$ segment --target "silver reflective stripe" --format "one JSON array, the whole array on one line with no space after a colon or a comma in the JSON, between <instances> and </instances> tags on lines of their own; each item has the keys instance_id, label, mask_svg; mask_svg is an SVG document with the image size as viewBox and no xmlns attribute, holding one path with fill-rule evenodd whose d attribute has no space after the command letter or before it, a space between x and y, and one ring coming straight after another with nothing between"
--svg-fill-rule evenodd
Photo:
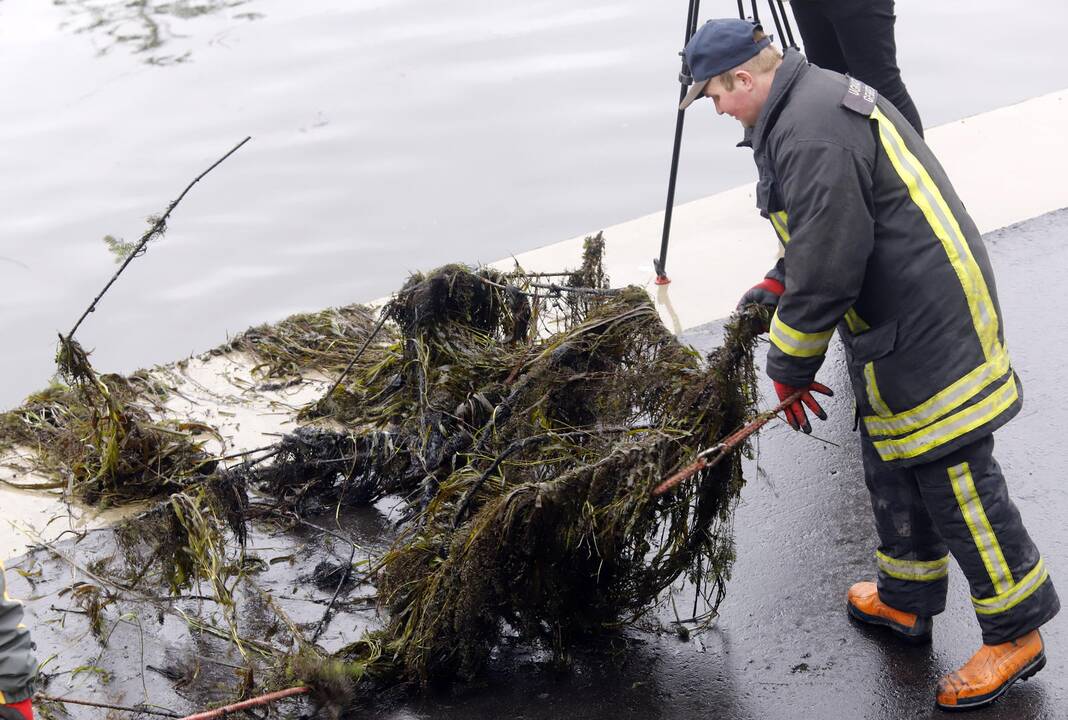
<instances>
[{"instance_id":1,"label":"silver reflective stripe","mask_svg":"<svg viewBox=\"0 0 1068 720\"><path fill-rule=\"evenodd\" d=\"M890 417L866 416L864 421L869 433L874 436L885 436L898 435L918 429L953 411L987 387L990 383L1006 374L1009 369L1009 354L999 346L992 361L986 362L931 398L920 406Z\"/></svg>"},{"instance_id":2,"label":"silver reflective stripe","mask_svg":"<svg viewBox=\"0 0 1068 720\"><path fill-rule=\"evenodd\" d=\"M1044 565L1044 560L1040 558L1034 568L1019 582L1006 591L994 597L982 599L972 597L973 606L977 614L986 615L998 614L1010 610L1033 594L1048 578L1048 572Z\"/></svg>"},{"instance_id":3,"label":"silver reflective stripe","mask_svg":"<svg viewBox=\"0 0 1068 720\"><path fill-rule=\"evenodd\" d=\"M986 359L990 361L998 344L997 335L997 321L992 309L992 303L986 284L956 221L941 195L941 191L926 172L919 160L913 156L889 119L877 109L872 116L877 122L884 147L909 190L910 195L920 208L943 245L948 241L949 259L963 287L976 324L976 330Z\"/></svg>"},{"instance_id":4,"label":"silver reflective stripe","mask_svg":"<svg viewBox=\"0 0 1068 720\"><path fill-rule=\"evenodd\" d=\"M790 237L788 227L787 213L784 210L779 212L769 213L769 217L780 239L781 243L785 246L790 242Z\"/></svg>"},{"instance_id":5,"label":"silver reflective stripe","mask_svg":"<svg viewBox=\"0 0 1068 720\"><path fill-rule=\"evenodd\" d=\"M896 579L910 581L936 581L948 576L949 554L938 560L928 561L905 560L892 558L877 550L876 555L878 568L887 575Z\"/></svg>"},{"instance_id":6,"label":"silver reflective stripe","mask_svg":"<svg viewBox=\"0 0 1068 720\"><path fill-rule=\"evenodd\" d=\"M865 382L865 387L869 403L878 416L890 416L892 413L884 401L879 390L875 374L874 362L869 362L864 365L863 371Z\"/></svg>"},{"instance_id":7,"label":"silver reflective stripe","mask_svg":"<svg viewBox=\"0 0 1068 720\"><path fill-rule=\"evenodd\" d=\"M986 568L996 593L1005 593L1015 584L1012 575L978 494L968 462L948 468L948 474L957 500L974 542Z\"/></svg>"},{"instance_id":8,"label":"silver reflective stripe","mask_svg":"<svg viewBox=\"0 0 1068 720\"><path fill-rule=\"evenodd\" d=\"M995 418L1010 408L1019 398L1015 377L1011 375L1001 387L986 398L917 432L899 439L878 440L872 443L882 460L887 461L915 457L934 448L961 437Z\"/></svg>"},{"instance_id":9,"label":"silver reflective stripe","mask_svg":"<svg viewBox=\"0 0 1068 720\"><path fill-rule=\"evenodd\" d=\"M771 342L788 355L799 357L811 357L825 354L834 329L816 333L804 333L793 328L783 322L776 311L772 321L769 334Z\"/></svg>"}]
</instances>

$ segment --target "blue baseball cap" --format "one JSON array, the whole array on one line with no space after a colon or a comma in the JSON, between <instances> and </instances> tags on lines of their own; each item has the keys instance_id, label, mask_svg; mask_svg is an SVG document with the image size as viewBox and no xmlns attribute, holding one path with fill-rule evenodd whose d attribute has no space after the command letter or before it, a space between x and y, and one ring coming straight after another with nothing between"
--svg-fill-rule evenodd
<instances>
[{"instance_id":1,"label":"blue baseball cap","mask_svg":"<svg viewBox=\"0 0 1068 720\"><path fill-rule=\"evenodd\" d=\"M736 18L709 19L695 33L682 52L694 82L678 108L684 109L704 93L705 87L710 79L740 65L756 55L771 42L771 37L765 37L758 41L753 40L754 31L763 29L760 24Z\"/></svg>"}]
</instances>

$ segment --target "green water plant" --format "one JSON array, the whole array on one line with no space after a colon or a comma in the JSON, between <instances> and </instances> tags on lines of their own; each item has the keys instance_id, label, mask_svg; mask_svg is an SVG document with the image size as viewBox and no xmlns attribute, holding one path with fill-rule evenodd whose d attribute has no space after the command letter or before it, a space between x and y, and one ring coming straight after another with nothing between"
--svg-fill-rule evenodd
<instances>
[{"instance_id":1,"label":"green water plant","mask_svg":"<svg viewBox=\"0 0 1068 720\"><path fill-rule=\"evenodd\" d=\"M764 320L754 307L727 322L722 346L704 358L669 332L643 288L610 288L603 269L603 237L587 238L582 266L577 272L542 275L451 265L411 277L379 311L359 306L302 315L250 330L219 351L247 351L265 378L285 379L311 371L340 378L325 397L303 409L304 426L236 465L192 481L176 464L166 479L179 479L177 493L150 514L119 528L137 582L153 582L175 595L195 582L212 595L230 629L214 631L263 658L275 672L266 683L306 682L322 703L340 706L384 688L476 679L505 638L543 648L562 664L585 639L643 623L683 578L695 587L708 619L722 601L734 558L732 517L743 481L740 456L745 445L723 462L697 472L668 494L653 496L656 485L754 415L756 399L753 351ZM302 628L285 619L274 601L257 601L278 615L289 641L283 645L240 637L240 607L257 571L244 558L245 527L256 519L302 524L311 513L370 505L388 495L399 499L396 539L360 570L375 586L383 624L332 653L315 643L334 603L345 601L345 572L320 622ZM95 376L75 346L60 363L102 436L90 475L128 463L131 401L121 390L141 398L149 386ZM199 629L210 625L189 615Z\"/></svg>"}]
</instances>

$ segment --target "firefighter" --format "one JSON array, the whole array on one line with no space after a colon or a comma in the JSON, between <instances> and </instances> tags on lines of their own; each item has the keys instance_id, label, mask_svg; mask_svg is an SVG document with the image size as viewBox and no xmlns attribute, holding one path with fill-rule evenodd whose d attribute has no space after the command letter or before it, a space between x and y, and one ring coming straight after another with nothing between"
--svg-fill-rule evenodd
<instances>
[{"instance_id":1,"label":"firefighter","mask_svg":"<svg viewBox=\"0 0 1068 720\"><path fill-rule=\"evenodd\" d=\"M950 553L967 577L984 645L962 668L941 678L935 699L940 707L960 709L986 705L1046 664L1040 627L1059 611L1059 601L1041 555L1025 529L994 456L992 433L1020 412L1023 391L1007 355L993 272L979 233L934 155L913 127L892 104L863 82L809 64L797 50L779 54L758 26L742 19L711 20L696 32L684 53L695 82L680 107L704 96L743 125L758 169L757 205L770 220L785 250L777 267L742 299L771 306L767 371L781 400L802 394L785 412L791 427L810 432L807 411L827 419L812 393L831 393L815 380L836 326L846 352L862 432L863 464L879 537L876 582L858 582L847 592L847 612L856 621L883 626L909 642L929 642L933 617L944 610Z\"/></svg>"},{"instance_id":2,"label":"firefighter","mask_svg":"<svg viewBox=\"0 0 1068 720\"><path fill-rule=\"evenodd\" d=\"M22 624L23 616L22 604L8 595L6 588L3 563L0 561L0 720L33 720L32 697L37 665L33 653L33 648L27 628Z\"/></svg>"}]
</instances>

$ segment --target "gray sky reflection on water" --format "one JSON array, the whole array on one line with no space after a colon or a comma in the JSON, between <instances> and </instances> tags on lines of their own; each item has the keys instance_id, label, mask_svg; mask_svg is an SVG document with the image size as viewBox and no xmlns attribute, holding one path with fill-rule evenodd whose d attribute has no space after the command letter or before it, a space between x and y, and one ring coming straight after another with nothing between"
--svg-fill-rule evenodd
<instances>
[{"instance_id":1,"label":"gray sky reflection on water","mask_svg":"<svg viewBox=\"0 0 1068 720\"><path fill-rule=\"evenodd\" d=\"M133 240L194 176L248 133L255 139L193 190L174 214L168 235L132 266L78 333L101 370L125 372L211 347L245 327L297 312L381 296L399 285L407 272L451 261L485 262L662 209L675 114L679 49L686 4L607 0L506 3L478 0L431 3L408 0L192 0L164 2L2 0L0 9L0 145L4 159L0 187L0 332L4 341L0 406L9 407L48 381L56 330L67 330L116 267L102 237ZM1023 15L998 0L899 0L899 60L926 124L937 124L1064 87L1063 60L1035 27L1065 28L1068 8L1062 0L1035 0ZM681 203L747 181L753 176L749 152L733 148L739 129L708 107L697 107L688 118L677 198ZM733 13L734 2L703 3L704 15ZM649 238L652 258L660 238Z\"/></svg>"}]
</instances>

